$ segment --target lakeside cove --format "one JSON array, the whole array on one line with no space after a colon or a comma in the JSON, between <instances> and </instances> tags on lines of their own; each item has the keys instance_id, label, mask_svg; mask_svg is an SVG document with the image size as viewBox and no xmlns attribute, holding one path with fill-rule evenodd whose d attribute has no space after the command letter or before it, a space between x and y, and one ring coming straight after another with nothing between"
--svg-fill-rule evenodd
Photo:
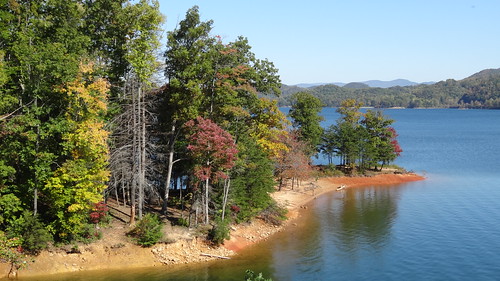
<instances>
[{"instance_id":1,"label":"lakeside cove","mask_svg":"<svg viewBox=\"0 0 500 281\"><path fill-rule=\"evenodd\" d=\"M346 177L330 177L304 182L293 190L288 187L273 193L272 196L280 206L286 207L288 211L287 220L280 226L268 224L257 218L251 222L231 226L231 238L220 247L213 247L202 238L182 227L167 225L165 231L169 243L165 242L146 248L135 245L131 239L124 234L131 229L125 222L114 219L109 228L102 228L103 238L90 244L67 245L67 247L50 249L33 258L27 267L18 271L15 277L21 278L26 277L47 276L55 274L96 270L111 270L182 265L199 263L233 256L245 248L260 241L266 240L276 233L293 226L301 216L301 210L306 209L309 203L324 194L332 192L342 192L346 189L367 186L395 185L413 181L425 180L423 176L412 173L399 174L389 173L385 173L372 176ZM0 263L0 279L7 278L10 270L10 264ZM343 190L337 190L340 186L344 186Z\"/></svg>"}]
</instances>

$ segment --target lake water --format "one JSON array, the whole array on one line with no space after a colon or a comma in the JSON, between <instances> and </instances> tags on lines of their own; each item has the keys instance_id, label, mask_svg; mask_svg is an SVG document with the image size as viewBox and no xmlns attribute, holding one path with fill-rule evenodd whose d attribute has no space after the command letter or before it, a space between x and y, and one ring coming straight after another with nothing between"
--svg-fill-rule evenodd
<instances>
[{"instance_id":1,"label":"lake water","mask_svg":"<svg viewBox=\"0 0 500 281\"><path fill-rule=\"evenodd\" d=\"M299 225L293 226L262 243L248 248L232 260L215 262L194 266L170 268L166 267L129 271L112 271L51 276L49 280L242 280L247 268L278 280L500 280L500 111L435 109L405 109L401 110L384 110L386 115L396 120L394 126L399 134L399 141L404 151L396 164L426 176L428 180L392 186L358 188L329 194L316 199L304 213ZM324 126L332 124L338 117L334 109L326 108L322 113L325 117Z\"/></svg>"}]
</instances>

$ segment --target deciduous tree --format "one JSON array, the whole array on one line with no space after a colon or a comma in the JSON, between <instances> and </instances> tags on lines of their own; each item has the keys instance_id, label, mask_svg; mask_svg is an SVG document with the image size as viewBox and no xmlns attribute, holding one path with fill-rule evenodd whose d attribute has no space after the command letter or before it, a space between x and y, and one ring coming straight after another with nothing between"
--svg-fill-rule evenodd
<instances>
[{"instance_id":1,"label":"deciduous tree","mask_svg":"<svg viewBox=\"0 0 500 281\"><path fill-rule=\"evenodd\" d=\"M205 224L209 223L209 185L210 181L216 182L220 180L229 178L228 172L234 165L238 151L236 145L232 136L209 119L199 117L186 123L186 126L190 132L188 138L189 142L188 149L192 157L193 161L195 161L194 174L197 179L204 183L204 206Z\"/></svg>"}]
</instances>

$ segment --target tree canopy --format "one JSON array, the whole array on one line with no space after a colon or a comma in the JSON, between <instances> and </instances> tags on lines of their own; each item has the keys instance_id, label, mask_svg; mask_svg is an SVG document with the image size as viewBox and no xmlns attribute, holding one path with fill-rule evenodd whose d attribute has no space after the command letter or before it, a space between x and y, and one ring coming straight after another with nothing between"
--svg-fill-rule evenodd
<instances>
[{"instance_id":1,"label":"tree canopy","mask_svg":"<svg viewBox=\"0 0 500 281\"><path fill-rule=\"evenodd\" d=\"M336 123L327 128L322 138L321 151L329 160L329 164L333 164L333 157L336 156L340 157L340 165L345 169L352 172L356 167L361 170L382 168L385 165L393 161L401 154L402 150L397 140L397 134L395 129L390 125L395 121L384 116L381 111L377 111L369 110L365 113L359 112L362 104L353 99L349 99L342 102L341 106L337 110L340 116Z\"/></svg>"},{"instance_id":2,"label":"tree canopy","mask_svg":"<svg viewBox=\"0 0 500 281\"><path fill-rule=\"evenodd\" d=\"M317 98L306 92L298 92L293 97L293 103L288 115L293 119L293 126L299 131L299 139L308 143L312 155L316 153L321 140L321 136L323 132L323 129L319 123L324 119L319 114L323 106L322 102Z\"/></svg>"}]
</instances>

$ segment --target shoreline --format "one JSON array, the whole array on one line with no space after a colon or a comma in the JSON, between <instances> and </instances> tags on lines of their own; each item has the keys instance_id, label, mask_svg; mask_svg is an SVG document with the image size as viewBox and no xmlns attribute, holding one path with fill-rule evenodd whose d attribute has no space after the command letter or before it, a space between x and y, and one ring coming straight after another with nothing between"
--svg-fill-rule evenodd
<instances>
[{"instance_id":1,"label":"shoreline","mask_svg":"<svg viewBox=\"0 0 500 281\"><path fill-rule=\"evenodd\" d=\"M224 245L216 248L206 244L202 240L185 233L179 233L177 237L172 237L173 233L180 232L178 228L170 226L167 233L176 242L170 243L160 243L150 248L143 248L132 243L124 234L128 229L124 224L116 223L113 227L114 231L103 229L103 239L87 245L80 245L80 253L69 253L61 249L44 251L38 256L33 258L34 262L27 267L18 271L17 277L25 277L46 276L54 274L96 270L151 267L198 263L235 255L243 249L260 241L266 240L276 233L284 230L297 219L300 219L300 210L307 207L306 205L321 195L336 191L338 187L343 185L347 188L353 188L367 186L395 185L413 181L425 180L425 177L412 173L405 174L380 174L368 177L331 177L310 181L306 181L293 191L288 188L274 192L272 196L280 206L285 207L288 211L286 220L279 226L267 224L256 218L252 222L231 226L231 239L225 241ZM0 263L0 280L7 277L11 265ZM105 233L110 231L110 235Z\"/></svg>"},{"instance_id":2,"label":"shoreline","mask_svg":"<svg viewBox=\"0 0 500 281\"><path fill-rule=\"evenodd\" d=\"M320 196L332 192L336 192L338 187L343 186L346 188L353 188L369 186L374 186L395 185L415 181L425 180L425 177L419 175L414 173L407 173L403 174L378 174L374 176L350 177L345 176L339 177L331 177L321 178L315 181L307 181L301 184L300 188L296 188L295 190L285 189L281 191L277 191L271 195L279 205L288 209L287 218L280 227L276 227L271 225L267 225L258 220L254 220L251 224L247 225L237 226L231 233L231 239L225 242L224 247L237 253L245 248L258 242L267 239L273 234L281 231L293 223L296 219L300 219L300 210L308 207L306 205Z\"/></svg>"}]
</instances>

